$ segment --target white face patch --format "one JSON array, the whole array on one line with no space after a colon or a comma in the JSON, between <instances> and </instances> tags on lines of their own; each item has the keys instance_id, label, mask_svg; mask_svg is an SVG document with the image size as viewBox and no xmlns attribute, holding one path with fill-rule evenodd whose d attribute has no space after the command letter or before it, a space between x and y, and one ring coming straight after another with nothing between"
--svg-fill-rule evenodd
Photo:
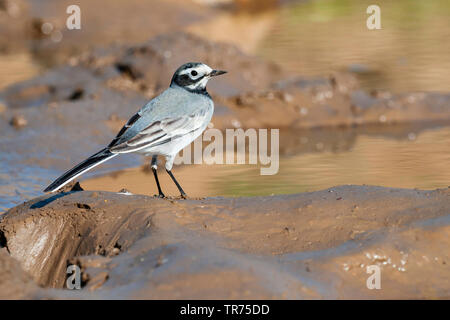
<instances>
[{"instance_id":1,"label":"white face patch","mask_svg":"<svg viewBox=\"0 0 450 320\"><path fill-rule=\"evenodd\" d=\"M208 81L210 77L208 76L204 76L211 73L213 69L208 66L206 64L202 64L195 67L184 70L179 75L186 74L194 81L201 78L202 78L200 81L186 87L192 90L194 90L200 88L205 88ZM193 76L193 71L195 71Z\"/></svg>"}]
</instances>

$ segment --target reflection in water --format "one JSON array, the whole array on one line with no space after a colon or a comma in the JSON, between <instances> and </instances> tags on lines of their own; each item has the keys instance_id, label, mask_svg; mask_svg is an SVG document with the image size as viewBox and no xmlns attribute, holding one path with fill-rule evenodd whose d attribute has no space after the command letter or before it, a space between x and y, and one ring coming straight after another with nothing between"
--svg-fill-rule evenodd
<instances>
[{"instance_id":1,"label":"reflection in water","mask_svg":"<svg viewBox=\"0 0 450 320\"><path fill-rule=\"evenodd\" d=\"M242 165L189 165L175 168L174 172L184 188L191 197L208 196L243 196L293 193L318 190L342 184L359 184L378 185L390 187L429 189L444 188L450 185L450 126L439 129L429 130L417 135L412 132L405 134L401 140L363 134L356 136L350 144L342 141L343 148L329 148L317 138L304 143L313 146L316 150L289 156L280 156L280 169L278 174L273 176L261 176L258 166ZM152 195L157 193L152 174L139 168L117 172L112 175L90 179L83 182L83 187L89 190L99 190L118 191L123 187L134 193ZM165 193L169 195L178 195L177 189L162 170L160 174ZM283 132L279 139L283 141Z\"/></svg>"},{"instance_id":2,"label":"reflection in water","mask_svg":"<svg viewBox=\"0 0 450 320\"><path fill-rule=\"evenodd\" d=\"M380 0L375 3L381 7L381 22L382 30L368 30L366 26L366 8L374 2L371 0L321 0L296 3L279 9L276 22L256 52L267 58L276 61L290 70L303 75L326 75L335 70L350 70L359 74L365 88L376 89L386 89L394 91L450 91L449 71L450 67L450 18L450 0L419 1L407 0Z\"/></svg>"}]
</instances>

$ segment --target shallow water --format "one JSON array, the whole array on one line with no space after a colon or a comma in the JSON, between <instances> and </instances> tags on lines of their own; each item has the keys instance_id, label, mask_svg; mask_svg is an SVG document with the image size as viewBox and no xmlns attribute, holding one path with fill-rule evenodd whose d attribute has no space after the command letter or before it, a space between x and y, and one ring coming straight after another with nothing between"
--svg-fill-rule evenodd
<instances>
[{"instance_id":1,"label":"shallow water","mask_svg":"<svg viewBox=\"0 0 450 320\"><path fill-rule=\"evenodd\" d=\"M395 92L416 91L450 91L450 41L450 1L444 0L423 1L419 0L385 0L375 1L381 10L381 30L367 30L366 21L369 16L366 12L367 7L375 3L371 0L316 0L314 1L293 1L289 4L276 9L250 14L241 12L234 14L226 13L219 17L192 27L192 32L210 39L234 43L248 53L257 55L277 63L296 74L307 76L327 76L334 71L349 71L357 75L363 87L369 90L375 89L388 90Z\"/></svg>"},{"instance_id":2,"label":"shallow water","mask_svg":"<svg viewBox=\"0 0 450 320\"><path fill-rule=\"evenodd\" d=\"M260 175L260 165L176 165L172 171L190 197L223 196L227 197L282 194L314 191L345 184L374 185L390 187L427 189L446 188L450 185L450 126L421 127L416 125L345 129L335 130L317 129L299 132L280 132L280 152L279 171L276 175L266 176ZM81 177L82 187L87 190L102 190L116 192L125 189L136 194L155 195L157 191L148 161L132 155L124 155L100 166ZM63 172L64 168L39 167L39 163L33 164L20 160L22 156L11 154L3 154L1 163L17 163L14 167L7 165L0 166L0 212L42 194L43 188ZM178 196L178 191L164 170L160 170L159 175L163 190L167 196ZM72 158L73 164L84 160ZM118 168L129 168L118 171ZM288 145L281 141L289 141ZM139 163L144 164L134 168Z\"/></svg>"},{"instance_id":3,"label":"shallow water","mask_svg":"<svg viewBox=\"0 0 450 320\"><path fill-rule=\"evenodd\" d=\"M273 23L255 51L264 57L275 61L297 73L305 75L328 75L331 71L348 70L356 72L366 89L386 89L394 91L450 91L450 41L450 1L444 0L423 1L419 0L381 0L375 2L371 0L320 0L295 3L279 10L273 19ZM381 30L368 30L366 26L367 15L366 8L375 3L381 8Z\"/></svg>"},{"instance_id":4,"label":"shallow water","mask_svg":"<svg viewBox=\"0 0 450 320\"><path fill-rule=\"evenodd\" d=\"M375 185L391 187L424 189L447 188L450 184L450 127L441 127L418 133L406 131L394 137L390 137L373 134L360 134L353 136L350 131L334 133L338 137L343 137L332 143L320 139L327 136L319 132L303 140L306 151L299 149L297 154L290 155L286 154L280 156L278 175L262 176L258 165L186 165L174 168L173 172L187 193L192 197L215 196L249 196L293 193L313 191L346 184ZM82 186L89 190L99 190L118 191L123 188L133 193L152 195L157 193L152 173L141 167L120 171L113 174L83 181ZM166 195L178 196L177 190L165 172L160 171L160 179ZM282 132L279 139L283 139Z\"/></svg>"}]
</instances>

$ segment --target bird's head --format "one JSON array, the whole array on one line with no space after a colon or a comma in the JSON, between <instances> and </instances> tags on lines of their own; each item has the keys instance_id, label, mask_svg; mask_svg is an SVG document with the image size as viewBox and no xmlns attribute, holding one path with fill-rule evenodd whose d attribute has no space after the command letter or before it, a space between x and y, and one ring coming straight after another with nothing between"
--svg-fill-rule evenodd
<instances>
[{"instance_id":1,"label":"bird's head","mask_svg":"<svg viewBox=\"0 0 450 320\"><path fill-rule=\"evenodd\" d=\"M203 63L194 62L190 62L181 66L177 69L172 77L171 86L176 85L185 89L192 92L197 92L201 93L206 91L206 87L208 80L212 77L226 73L226 71L219 70L215 70L211 68L207 65Z\"/></svg>"}]
</instances>

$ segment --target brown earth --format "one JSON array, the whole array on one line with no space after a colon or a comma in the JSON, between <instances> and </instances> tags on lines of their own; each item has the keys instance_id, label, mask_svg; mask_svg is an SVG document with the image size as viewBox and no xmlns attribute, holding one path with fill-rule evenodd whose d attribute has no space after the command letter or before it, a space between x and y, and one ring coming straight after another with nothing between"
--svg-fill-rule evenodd
<instances>
[{"instance_id":1,"label":"brown earth","mask_svg":"<svg viewBox=\"0 0 450 320\"><path fill-rule=\"evenodd\" d=\"M349 298L449 298L449 228L450 189L426 191L363 186L342 186L316 192L281 196L249 198L165 199L105 192L69 192L42 196L10 210L2 216L0 227L3 237L3 245L40 287L38 296L56 298ZM70 262L81 266L85 285L82 291L48 291L45 287L63 288L65 281L65 268ZM12 284L0 282L2 293L4 284L29 298L35 295L19 268L9 268L13 279L19 279ZM366 286L368 264L381 267L381 290L369 290Z\"/></svg>"},{"instance_id":2,"label":"brown earth","mask_svg":"<svg viewBox=\"0 0 450 320\"><path fill-rule=\"evenodd\" d=\"M66 20L69 16L66 12L66 8L74 3L69 0L62 0L55 2L51 0L45 0L37 4L33 14L35 24L52 23L53 29L49 35L37 32L33 46L36 56L47 63L52 65L66 63L69 57L97 47L102 47L116 43L127 44L140 43L160 34L184 29L188 25L207 20L215 15L216 10L189 0L128 0L125 5L121 0L82 0L75 3L81 8L81 30L70 30L66 28ZM61 40L55 41L55 33L60 33Z\"/></svg>"}]
</instances>

